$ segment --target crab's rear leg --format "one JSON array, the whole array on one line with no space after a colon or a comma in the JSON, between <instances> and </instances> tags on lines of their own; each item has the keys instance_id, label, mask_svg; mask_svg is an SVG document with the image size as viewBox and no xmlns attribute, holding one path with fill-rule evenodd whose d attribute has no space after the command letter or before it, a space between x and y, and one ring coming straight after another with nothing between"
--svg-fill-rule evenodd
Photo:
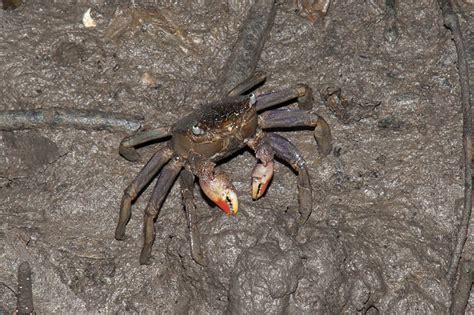
<instances>
[{"instance_id":1,"label":"crab's rear leg","mask_svg":"<svg viewBox=\"0 0 474 315\"><path fill-rule=\"evenodd\" d=\"M284 103L291 100L297 99L298 103L300 109L309 110L312 108L313 98L313 94L311 88L304 84L298 84L292 87L276 91L260 95L257 98L257 102L256 107L257 111L261 111L268 108Z\"/></svg>"},{"instance_id":2,"label":"crab's rear leg","mask_svg":"<svg viewBox=\"0 0 474 315\"><path fill-rule=\"evenodd\" d=\"M119 153L126 159L132 162L138 160L140 156L134 147L151 141L162 139L170 136L171 127L168 126L140 132L134 135L126 137L121 141L119 148Z\"/></svg>"},{"instance_id":3,"label":"crab's rear leg","mask_svg":"<svg viewBox=\"0 0 474 315\"><path fill-rule=\"evenodd\" d=\"M314 136L317 143L320 153L324 156L330 153L332 149L331 134L329 126L323 118L316 114L302 110L277 109L264 112L259 116L259 125L262 129L281 128L304 127L310 127L314 128Z\"/></svg>"},{"instance_id":4,"label":"crab's rear leg","mask_svg":"<svg viewBox=\"0 0 474 315\"><path fill-rule=\"evenodd\" d=\"M257 71L248 78L244 80L244 81L240 83L230 91L228 92L228 96L237 96L242 94L252 89L261 83L265 81L266 77L265 73L261 71Z\"/></svg>"},{"instance_id":5,"label":"crab's rear leg","mask_svg":"<svg viewBox=\"0 0 474 315\"><path fill-rule=\"evenodd\" d=\"M305 161L302 155L296 147L287 139L277 134L271 133L267 133L266 138L273 150L276 156L290 165L298 174L297 182L298 188L299 211L300 215L300 224L305 223L311 214L312 210L312 190L307 169L305 165Z\"/></svg>"},{"instance_id":6,"label":"crab's rear leg","mask_svg":"<svg viewBox=\"0 0 474 315\"><path fill-rule=\"evenodd\" d=\"M194 187L194 180L195 178L191 171L185 169L181 172L180 179L181 189L184 205L188 227L190 245L192 258L199 264L203 266L205 265L205 259L203 255L202 250L199 232L198 233L196 222L197 220L195 211L194 194L193 195Z\"/></svg>"},{"instance_id":7,"label":"crab's rear leg","mask_svg":"<svg viewBox=\"0 0 474 315\"><path fill-rule=\"evenodd\" d=\"M122 200L119 218L115 233L115 238L122 241L125 237L125 229L131 215L131 207L132 203L145 186L149 183L158 172L164 164L168 162L172 156L173 152L169 147L165 147L155 153L125 190Z\"/></svg>"},{"instance_id":8,"label":"crab's rear leg","mask_svg":"<svg viewBox=\"0 0 474 315\"><path fill-rule=\"evenodd\" d=\"M154 224L166 196L171 188L182 168L183 164L182 160L178 158L174 158L166 165L163 168L159 174L157 181L150 200L145 211L144 220L144 245L143 245L140 257L140 264L150 264L151 252L155 237L155 229Z\"/></svg>"}]
</instances>

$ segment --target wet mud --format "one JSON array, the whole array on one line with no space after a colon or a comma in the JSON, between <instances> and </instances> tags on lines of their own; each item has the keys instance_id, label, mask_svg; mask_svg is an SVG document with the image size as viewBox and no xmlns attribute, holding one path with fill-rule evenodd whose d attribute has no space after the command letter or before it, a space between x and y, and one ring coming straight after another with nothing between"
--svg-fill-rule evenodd
<instances>
[{"instance_id":1,"label":"wet mud","mask_svg":"<svg viewBox=\"0 0 474 315\"><path fill-rule=\"evenodd\" d=\"M251 173L256 159L250 151L242 151L219 166L231 175L239 196L239 215L230 218L209 203L195 184L197 230L200 234L206 266L198 265L191 256L179 180L173 185L156 222L157 232L151 265L138 264L143 237L143 213L152 190L146 189L134 204L125 241L113 239L123 191L160 144L155 142L138 150L143 158L131 163L118 154L119 143L131 133L123 130L90 130L62 125L21 130L0 131L0 298L3 314L16 309L18 268L25 260L31 267L33 304L37 314L84 312L162 313L301 314L356 313L447 314L451 303L451 285L445 278L455 244L463 203L462 114L456 49L436 1L333 1L325 15L316 15L292 1L279 1L256 67L269 77L255 92L259 94L305 82L316 93L312 109L328 121L333 135L333 151L325 157L318 153L311 129L283 132L304 154L313 190L313 210L304 226L298 224L297 176L286 165L276 162L274 178L265 196L253 202L250 192ZM218 99L232 52L253 1L211 1L153 2L77 1L65 4L28 1L13 9L0 11L0 111L10 111L64 108L82 112L107 112L134 117L144 117L145 128L166 127L204 102ZM472 29L474 6L460 0L462 30ZM473 259L473 236L472 223L462 258ZM89 8L97 26L86 28L81 19ZM468 56L472 55L472 32L465 33ZM466 312L474 312L472 292Z\"/></svg>"}]
</instances>

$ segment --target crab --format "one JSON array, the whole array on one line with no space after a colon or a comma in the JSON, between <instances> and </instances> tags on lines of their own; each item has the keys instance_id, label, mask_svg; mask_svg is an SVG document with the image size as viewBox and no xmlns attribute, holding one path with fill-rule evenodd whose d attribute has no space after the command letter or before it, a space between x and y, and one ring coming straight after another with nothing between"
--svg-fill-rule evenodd
<instances>
[{"instance_id":1,"label":"crab","mask_svg":"<svg viewBox=\"0 0 474 315\"><path fill-rule=\"evenodd\" d=\"M226 97L218 101L202 105L191 113L177 121L174 125L141 132L123 139L119 148L120 155L131 161L135 161L140 157L135 147L153 141L168 138L167 144L153 154L147 163L125 190L122 198L119 218L114 237L118 240L125 240L125 228L131 216L132 204L147 184L156 176L157 180L144 216L144 241L140 257L140 264L150 264L152 248L155 237L155 222L167 195L179 175L188 228L191 253L192 258L201 265L205 264L196 223L193 189L196 177L205 195L228 215L236 215L238 211L238 199L236 191L229 176L215 164L247 146L254 151L258 161L252 171L252 197L255 201L264 194L273 176L274 157L284 162L297 173L299 223L304 224L312 212L312 192L308 171L302 154L290 141L280 135L266 130L300 128L313 128L317 146L322 155L326 155L332 150L330 127L324 119L311 111L313 99L312 90L306 85L300 84L284 89L259 95L245 93L264 81L266 77L264 73L256 73L230 91ZM268 109L283 104L287 104L293 100L297 100L299 109Z\"/></svg>"}]
</instances>

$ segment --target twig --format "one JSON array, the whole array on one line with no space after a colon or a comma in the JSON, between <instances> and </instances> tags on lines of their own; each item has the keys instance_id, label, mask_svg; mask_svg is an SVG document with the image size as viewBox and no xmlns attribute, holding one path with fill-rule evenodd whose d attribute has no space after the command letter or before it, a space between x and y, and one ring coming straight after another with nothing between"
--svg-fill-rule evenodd
<instances>
[{"instance_id":1,"label":"twig","mask_svg":"<svg viewBox=\"0 0 474 315\"><path fill-rule=\"evenodd\" d=\"M19 110L5 111L0 111L0 130L12 130L27 129L47 127L67 127L81 129L85 129L134 132L140 129L143 124L143 118L139 117L115 113L110 113L99 111L76 110L63 108L53 108L51 109L40 109L23 111Z\"/></svg>"},{"instance_id":2,"label":"twig","mask_svg":"<svg viewBox=\"0 0 474 315\"><path fill-rule=\"evenodd\" d=\"M239 35L224 69L221 87L221 92L225 95L238 84L251 76L254 72L261 55L262 50L267 38L273 24L277 9L277 6L274 0L262 0L256 2L250 9L246 18L242 24Z\"/></svg>"},{"instance_id":3,"label":"twig","mask_svg":"<svg viewBox=\"0 0 474 315\"><path fill-rule=\"evenodd\" d=\"M33 302L32 287L32 275L30 266L28 262L22 262L18 268L18 283L17 306L17 314L22 315L33 314L34 312Z\"/></svg>"},{"instance_id":4,"label":"twig","mask_svg":"<svg viewBox=\"0 0 474 315\"><path fill-rule=\"evenodd\" d=\"M466 260L461 263L460 273L456 288L452 295L452 303L450 307L450 314L464 314L469 299L471 287L474 281L474 261Z\"/></svg>"},{"instance_id":5,"label":"twig","mask_svg":"<svg viewBox=\"0 0 474 315\"><path fill-rule=\"evenodd\" d=\"M463 117L463 132L462 136L463 146L464 170L464 203L462 216L458 231L456 243L447 273L447 278L454 289L456 275L460 259L467 236L468 228L471 214L472 202L472 189L471 166L471 143L470 139L472 131L470 95L468 66L466 60L464 44L458 19L452 8L452 3L448 0L437 0L441 9L444 20L444 24L452 33L456 48L458 59L458 67L461 90L461 97Z\"/></svg>"},{"instance_id":6,"label":"twig","mask_svg":"<svg viewBox=\"0 0 474 315\"><path fill-rule=\"evenodd\" d=\"M8 289L16 296L17 296L17 292L16 294L15 290L5 283L0 281L0 285L2 285Z\"/></svg>"},{"instance_id":7,"label":"twig","mask_svg":"<svg viewBox=\"0 0 474 315\"><path fill-rule=\"evenodd\" d=\"M385 23L384 36L386 40L392 43L396 41L397 40L399 36L399 32L397 24L397 16L396 1L394 0L385 0Z\"/></svg>"}]
</instances>

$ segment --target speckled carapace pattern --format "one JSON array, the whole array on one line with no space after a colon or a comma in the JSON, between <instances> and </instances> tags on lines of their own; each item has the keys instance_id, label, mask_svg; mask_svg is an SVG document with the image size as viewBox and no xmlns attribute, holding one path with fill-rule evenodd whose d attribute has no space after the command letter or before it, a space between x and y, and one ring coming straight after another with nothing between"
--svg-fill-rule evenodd
<instances>
[{"instance_id":1,"label":"speckled carapace pattern","mask_svg":"<svg viewBox=\"0 0 474 315\"><path fill-rule=\"evenodd\" d=\"M315 91L314 110L326 118L332 129L334 152L322 160L310 130L283 133L304 153L313 186L313 212L307 223L298 230L296 175L286 166L276 162L275 175L266 195L257 201L250 199L250 174L256 161L252 153L246 150L219 166L230 174L240 198L239 216L228 217L205 201L196 184L195 196L202 242L208 265L202 268L192 260L187 239L186 224L178 182L173 187L156 222L157 233L151 266L139 266L138 257L142 243L142 216L151 189L146 190L135 204L124 242L115 241L114 234L122 192L159 144L142 148L143 160L132 164L119 156L118 145L126 134L63 128L8 132L0 132L0 283L0 299L4 311L15 309L16 297L5 285L16 288L16 272L21 261L29 261L33 272L33 294L36 313L142 313L156 311L162 314L278 314L379 313L446 314L450 302L449 287L444 278L454 244L463 198L460 91L456 66L456 51L449 32L444 26L435 0L397 1L398 38L388 40L384 33L384 0L333 1L327 16L313 24L297 12L292 0L279 4L275 22L257 67L270 76L256 94L304 82ZM97 0L45 5L46 1L27 1L16 10L0 12L0 110L62 107L97 110L144 116L148 127L170 125L201 103L218 100L219 79L251 2L243 1L152 1L148 4ZM381 102L358 120L340 121L323 103L317 92L327 84L340 87L344 95L359 103ZM98 27L87 29L82 25L82 15L89 7ZM113 17L124 20L127 27L107 31ZM471 228L465 253L472 256L474 244ZM465 20L473 14L474 7L465 5ZM474 312L472 294L468 312Z\"/></svg>"}]
</instances>

